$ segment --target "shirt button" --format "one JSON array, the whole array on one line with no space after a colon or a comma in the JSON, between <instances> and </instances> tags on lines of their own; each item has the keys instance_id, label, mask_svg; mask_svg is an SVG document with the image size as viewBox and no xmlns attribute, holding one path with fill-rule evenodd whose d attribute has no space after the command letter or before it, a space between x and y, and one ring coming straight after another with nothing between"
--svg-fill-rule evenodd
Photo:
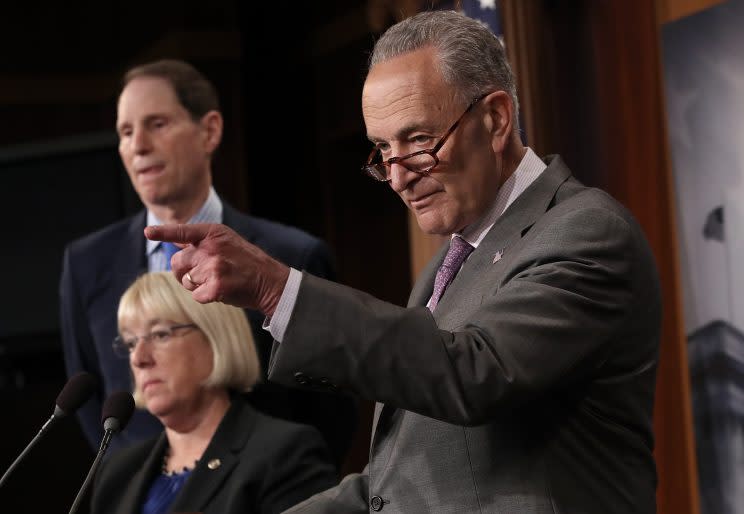
<instances>
[{"instance_id":1,"label":"shirt button","mask_svg":"<svg viewBox=\"0 0 744 514\"><path fill-rule=\"evenodd\" d=\"M372 497L370 503L372 510L377 511L378 511L382 510L384 503L383 499L379 496L378 497L377 495Z\"/></svg>"},{"instance_id":2,"label":"shirt button","mask_svg":"<svg viewBox=\"0 0 744 514\"><path fill-rule=\"evenodd\" d=\"M309 377L304 373L300 372L296 372L298 373L295 373L294 377L297 383L301 385L307 385L310 381Z\"/></svg>"}]
</instances>

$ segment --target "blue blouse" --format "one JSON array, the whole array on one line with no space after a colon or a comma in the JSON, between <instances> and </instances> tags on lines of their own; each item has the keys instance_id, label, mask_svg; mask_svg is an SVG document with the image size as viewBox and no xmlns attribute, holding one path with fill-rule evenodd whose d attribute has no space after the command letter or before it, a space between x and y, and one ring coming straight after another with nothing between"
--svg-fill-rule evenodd
<instances>
[{"instance_id":1,"label":"blue blouse","mask_svg":"<svg viewBox=\"0 0 744 514\"><path fill-rule=\"evenodd\" d=\"M164 514L168 512L171 505L191 473L191 470L185 469L182 473L160 474L156 477L151 486L142 509L142 514Z\"/></svg>"}]
</instances>

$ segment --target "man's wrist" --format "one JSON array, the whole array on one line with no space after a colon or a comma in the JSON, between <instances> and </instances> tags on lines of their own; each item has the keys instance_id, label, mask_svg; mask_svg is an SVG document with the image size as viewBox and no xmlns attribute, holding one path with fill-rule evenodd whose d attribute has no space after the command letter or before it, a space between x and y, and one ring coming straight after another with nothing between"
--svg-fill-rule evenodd
<instances>
[{"instance_id":1,"label":"man's wrist","mask_svg":"<svg viewBox=\"0 0 744 514\"><path fill-rule=\"evenodd\" d=\"M272 281L272 285L269 289L259 310L269 317L273 316L282 296L284 290L290 273L290 268L282 264L279 265L276 276Z\"/></svg>"},{"instance_id":2,"label":"man's wrist","mask_svg":"<svg viewBox=\"0 0 744 514\"><path fill-rule=\"evenodd\" d=\"M272 316L268 316L263 324L263 328L271 333L276 342L282 342L292 314L299 291L302 279L302 273L294 268L289 268L289 275L280 299Z\"/></svg>"}]
</instances>

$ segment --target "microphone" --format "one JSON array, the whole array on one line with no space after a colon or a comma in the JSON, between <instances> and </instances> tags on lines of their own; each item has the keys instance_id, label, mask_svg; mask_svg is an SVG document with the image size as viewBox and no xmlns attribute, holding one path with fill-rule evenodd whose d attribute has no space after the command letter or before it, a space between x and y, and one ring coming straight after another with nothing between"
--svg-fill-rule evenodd
<instances>
[{"instance_id":1,"label":"microphone","mask_svg":"<svg viewBox=\"0 0 744 514\"><path fill-rule=\"evenodd\" d=\"M52 417L61 418L76 411L95 392L97 382L94 376L86 372L80 372L72 377L65 385L56 400L55 409L54 413Z\"/></svg>"},{"instance_id":2,"label":"microphone","mask_svg":"<svg viewBox=\"0 0 744 514\"><path fill-rule=\"evenodd\" d=\"M123 429L128 423L134 411L135 405L131 393L124 391L112 393L103 404L101 420L105 431L99 452L105 452L108 447L112 436Z\"/></svg>"},{"instance_id":3,"label":"microphone","mask_svg":"<svg viewBox=\"0 0 744 514\"><path fill-rule=\"evenodd\" d=\"M69 379L56 399L54 411L50 418L44 424L37 434L10 466L0 480L0 488L3 485L11 473L48 430L60 419L75 412L84 403L92 396L95 391L97 382L94 376L84 371L73 376Z\"/></svg>"},{"instance_id":4,"label":"microphone","mask_svg":"<svg viewBox=\"0 0 744 514\"><path fill-rule=\"evenodd\" d=\"M114 434L122 430L128 423L133 413L135 407L133 397L129 392L124 391L120 391L111 394L105 401L102 408L102 415L101 419L104 430L104 434L98 452L90 469L77 495L69 512L71 514L76 512L95 474Z\"/></svg>"}]
</instances>

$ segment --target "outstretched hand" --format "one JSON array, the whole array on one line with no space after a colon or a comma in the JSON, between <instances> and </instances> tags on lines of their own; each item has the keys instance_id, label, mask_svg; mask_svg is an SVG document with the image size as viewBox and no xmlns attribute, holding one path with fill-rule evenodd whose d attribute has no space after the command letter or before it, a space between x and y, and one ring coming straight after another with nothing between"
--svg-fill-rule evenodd
<instances>
[{"instance_id":1,"label":"outstretched hand","mask_svg":"<svg viewBox=\"0 0 744 514\"><path fill-rule=\"evenodd\" d=\"M192 292L193 299L201 303L219 301L240 307L258 310L269 316L273 314L289 275L289 267L270 257L259 248L249 243L227 226L216 224L191 224L187 225L173 225L151 226L145 228L145 236L150 240L176 243L184 248L171 259L171 266L175 276L185 288Z\"/></svg>"}]
</instances>

